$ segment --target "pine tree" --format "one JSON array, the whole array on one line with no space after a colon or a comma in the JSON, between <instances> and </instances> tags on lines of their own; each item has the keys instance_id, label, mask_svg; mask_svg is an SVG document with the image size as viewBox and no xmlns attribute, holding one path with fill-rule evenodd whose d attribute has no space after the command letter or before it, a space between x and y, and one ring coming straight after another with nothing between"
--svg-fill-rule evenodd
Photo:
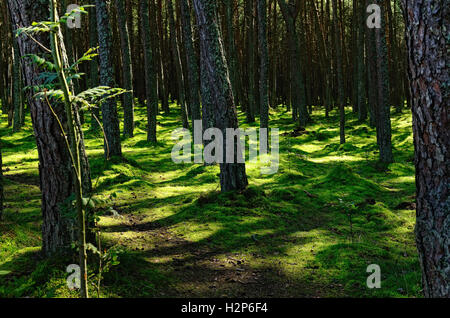
<instances>
[{"instance_id":1,"label":"pine tree","mask_svg":"<svg viewBox=\"0 0 450 318\"><path fill-rule=\"evenodd\" d=\"M96 10L97 28L99 47L100 73L100 85L111 87L115 87L112 45L112 35L110 25L110 21L107 2L100 0L95 0ZM101 106L103 127L105 134L105 143L104 147L105 151L105 155L108 159L113 156L122 156L119 123L117 111L117 100L110 98L103 102Z\"/></svg>"},{"instance_id":2,"label":"pine tree","mask_svg":"<svg viewBox=\"0 0 450 318\"><path fill-rule=\"evenodd\" d=\"M122 87L130 92L123 94L124 125L123 133L125 137L132 137L134 129L134 105L132 89L133 78L131 60L131 52L128 28L126 20L125 9L125 0L115 0L116 10L117 10L118 22L121 46L122 64L123 82L124 86Z\"/></svg>"},{"instance_id":3,"label":"pine tree","mask_svg":"<svg viewBox=\"0 0 450 318\"><path fill-rule=\"evenodd\" d=\"M377 82L373 83L377 88L377 96L376 121L377 132L379 149L380 149L380 161L384 163L389 163L393 162L392 146L391 141L390 99L389 79L387 50L385 32L385 26L384 10L382 4L383 0L376 0L382 9L381 18L381 28L374 28L375 36L376 57L377 75Z\"/></svg>"},{"instance_id":4,"label":"pine tree","mask_svg":"<svg viewBox=\"0 0 450 318\"><path fill-rule=\"evenodd\" d=\"M180 53L176 33L176 29L174 13L173 7L172 0L167 0L167 8L169 21L170 39L170 43L171 49L173 56L173 60L176 72L176 78L178 98L178 102L181 107L181 111L183 126L185 128L189 128L188 115L187 104L186 106L184 87L184 79L181 60Z\"/></svg>"},{"instance_id":5,"label":"pine tree","mask_svg":"<svg viewBox=\"0 0 450 318\"><path fill-rule=\"evenodd\" d=\"M189 0L181 0L181 19L183 31L183 39L186 56L188 70L187 85L189 92L192 124L194 128L194 122L201 119L200 106L199 76L197 55L195 53L192 35L191 18Z\"/></svg>"},{"instance_id":6,"label":"pine tree","mask_svg":"<svg viewBox=\"0 0 450 318\"><path fill-rule=\"evenodd\" d=\"M450 202L449 191L450 135L448 109L450 103L448 59L448 27L450 18L450 8L447 0L412 1L402 0L403 11L406 18L406 32L409 67L408 71L412 101L417 193L417 211L416 240L423 276L423 292L426 297L433 297L450 298Z\"/></svg>"},{"instance_id":7,"label":"pine tree","mask_svg":"<svg viewBox=\"0 0 450 318\"><path fill-rule=\"evenodd\" d=\"M288 34L288 39L290 59L291 67L290 65L291 74L292 96L292 107L296 109L298 113L298 122L301 127L305 127L310 118L306 106L306 102L305 87L302 72L301 53L299 35L296 27L296 23L300 9L297 1L293 0L285 1L287 0L278 0L279 5L285 22Z\"/></svg>"},{"instance_id":8,"label":"pine tree","mask_svg":"<svg viewBox=\"0 0 450 318\"><path fill-rule=\"evenodd\" d=\"M202 89L201 92L202 96L203 106L209 108L213 111L216 126L221 130L226 142L226 128L238 128L238 123L226 61L224 54L222 41L217 20L217 11L216 3L208 0L194 0L194 6L199 27L200 45L200 61L203 66L201 74ZM221 190L225 192L233 190L241 190L247 187L248 183L244 163L237 163L238 145L240 140L233 140L233 144L234 154L234 163L227 163L225 162L220 164L220 178ZM223 154L225 159L227 144L223 143L224 150Z\"/></svg>"},{"instance_id":9,"label":"pine tree","mask_svg":"<svg viewBox=\"0 0 450 318\"><path fill-rule=\"evenodd\" d=\"M156 130L157 130L156 123L156 114L158 110L157 81L157 74L155 68L155 64L153 60L153 54L151 46L151 42L149 18L149 0L144 0L140 2L140 10L142 26L142 42L144 51L145 73L145 86L147 105L147 119L148 123L147 132L147 141L154 143L157 141Z\"/></svg>"},{"instance_id":10,"label":"pine tree","mask_svg":"<svg viewBox=\"0 0 450 318\"><path fill-rule=\"evenodd\" d=\"M68 247L75 237L73 222L62 217L62 210L67 204L67 200L74 191L74 182L71 171L70 157L65 138L61 133L60 127L47 102L43 99L34 98L33 91L27 90L27 99L30 110L39 157L39 174L42 197L41 203L42 215L42 250L44 255L49 255L59 252ZM43 21L48 19L49 5L36 6L33 0L8 0L8 4L12 22L15 26L30 25L36 21ZM33 40L25 35L20 35L17 39L21 56L29 54L40 56L46 53L39 43L46 47L50 47L48 34L36 34ZM23 62L24 81L26 86L38 86L43 84L44 79L36 72L36 68L31 59L25 58ZM86 181L83 185L86 194L90 189L90 174L84 147L83 135L80 135L80 148L81 166L83 177ZM64 127L68 124L62 105L54 105L53 109ZM65 52L63 43L61 41L61 52ZM62 59L67 60L63 53ZM80 123L75 121L76 126ZM78 125L77 129L81 130Z\"/></svg>"},{"instance_id":11,"label":"pine tree","mask_svg":"<svg viewBox=\"0 0 450 318\"><path fill-rule=\"evenodd\" d=\"M260 82L259 86L260 90L260 128L268 128L269 122L269 118L268 79L268 67L269 63L268 58L267 35L267 4L266 0L257 0L258 22L259 49L261 57L260 60Z\"/></svg>"}]
</instances>

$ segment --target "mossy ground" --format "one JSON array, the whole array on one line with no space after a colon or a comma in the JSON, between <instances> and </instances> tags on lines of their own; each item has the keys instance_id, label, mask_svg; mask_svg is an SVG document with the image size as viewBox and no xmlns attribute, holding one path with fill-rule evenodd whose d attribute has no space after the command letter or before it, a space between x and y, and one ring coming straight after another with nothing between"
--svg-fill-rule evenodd
<instances>
[{"instance_id":1,"label":"mossy ground","mask_svg":"<svg viewBox=\"0 0 450 318\"><path fill-rule=\"evenodd\" d=\"M260 175L260 164L247 164L250 188L242 193L219 194L218 167L195 164L174 164L171 159L171 132L181 125L174 104L172 115L158 115L158 145L149 145L146 141L145 111L138 106L135 138L123 140L124 161L116 160L104 164L101 136L86 130L86 147L90 160L94 184L97 177L96 198L109 199L96 209L107 211L111 205L121 216L104 215L99 222L104 246L120 246L120 263L104 275L100 297L407 297L420 297L420 272L414 241L414 179L413 148L410 113L392 116L395 163L385 167L379 164L375 130L367 125L359 123L349 108L347 114L347 144L340 146L337 112L327 120L319 109L313 111L313 123L299 136L293 137L291 133L295 127L288 114L281 109L271 113L271 126L280 128L280 167L277 175ZM29 117L23 130L13 135L3 115L1 128L6 200L4 218L0 223L0 297L76 297L77 293L66 288L66 265L77 261L68 258L44 260L39 256L41 219L37 153ZM367 289L368 264L379 264L382 272L382 289ZM241 126L246 127L244 114L239 113ZM92 286L91 296L98 296Z\"/></svg>"}]
</instances>

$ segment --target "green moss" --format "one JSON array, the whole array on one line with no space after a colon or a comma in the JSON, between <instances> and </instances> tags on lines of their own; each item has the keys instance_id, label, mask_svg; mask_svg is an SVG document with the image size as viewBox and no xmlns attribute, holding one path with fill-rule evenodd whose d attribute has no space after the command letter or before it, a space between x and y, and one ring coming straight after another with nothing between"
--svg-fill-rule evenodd
<instances>
[{"instance_id":1,"label":"green moss","mask_svg":"<svg viewBox=\"0 0 450 318\"><path fill-rule=\"evenodd\" d=\"M219 193L219 167L194 164L175 165L171 160L172 130L181 127L179 113L173 111L171 115L158 116L158 145L147 143L145 107L136 107L137 122L135 136L122 141L124 157L104 162L102 136L86 130L86 142L94 183L99 178L94 197L100 199L95 209L103 213L100 224L104 247L121 246L120 263L105 275L99 297L196 297L246 296L313 297L349 296L354 297L420 297L420 272L414 241L414 211L394 209L401 203L414 201L414 178L413 151L410 114L392 115L395 164L379 167L375 131L347 110L348 144L339 145L339 119L336 113L326 120L322 111L314 110L313 123L306 128L309 133L294 137L289 134L296 128L288 113L271 110L271 127L280 127L280 167L278 175L260 175L260 163L247 164L250 187L241 193ZM37 153L29 117L22 131L12 134L4 115L1 127L4 165L6 205L4 219L0 224L0 297L76 297L78 293L67 289L65 268L73 259L43 260L38 257L41 219ZM382 271L382 290L370 290L365 286L368 264L380 264ZM243 277L256 276L261 281L257 285L235 283L225 280L235 274L237 265L245 267ZM245 124L245 114L239 111L238 116L243 128L258 127L259 123ZM120 216L108 214L109 207L113 207ZM95 270L96 262L91 259L91 271ZM93 286L90 295L98 296Z\"/></svg>"}]
</instances>

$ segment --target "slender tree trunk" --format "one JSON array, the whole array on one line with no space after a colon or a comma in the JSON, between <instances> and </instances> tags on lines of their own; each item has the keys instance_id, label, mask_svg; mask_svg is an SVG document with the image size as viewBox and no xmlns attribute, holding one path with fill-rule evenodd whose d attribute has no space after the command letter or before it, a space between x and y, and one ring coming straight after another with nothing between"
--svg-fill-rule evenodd
<instances>
[{"instance_id":1,"label":"slender tree trunk","mask_svg":"<svg viewBox=\"0 0 450 318\"><path fill-rule=\"evenodd\" d=\"M227 128L238 129L238 122L226 60L224 54L222 41L219 30L216 11L217 9L215 2L207 0L194 0L194 6L199 27L201 60L202 68L201 78L202 84L202 94L203 106L212 109L217 127L221 130L224 138L223 147L223 154L225 159L227 146L226 131ZM225 162L220 164L220 178L221 190L224 192L234 190L242 190L246 188L248 184L244 163L238 163L238 153L237 148L240 141L233 138L233 145L229 145L234 148L234 163L227 163Z\"/></svg>"},{"instance_id":2,"label":"slender tree trunk","mask_svg":"<svg viewBox=\"0 0 450 318\"><path fill-rule=\"evenodd\" d=\"M268 128L269 122L269 102L268 93L269 89L268 82L268 71L269 63L268 58L267 35L267 4L266 0L258 0L257 4L258 18L259 24L258 22L259 49L261 57L260 60L260 82L259 86L260 90L260 128Z\"/></svg>"},{"instance_id":3,"label":"slender tree trunk","mask_svg":"<svg viewBox=\"0 0 450 318\"><path fill-rule=\"evenodd\" d=\"M368 100L368 108L370 117L369 122L372 127L376 127L376 112L378 100L377 87L376 82L377 84L377 55L375 43L375 32L369 28L365 27L366 33L366 47L367 55L366 53L367 69L367 83L366 87ZM370 0L366 0L366 7L373 2ZM367 13L365 16L367 17ZM378 135L377 138L378 141Z\"/></svg>"},{"instance_id":4,"label":"slender tree trunk","mask_svg":"<svg viewBox=\"0 0 450 318\"><path fill-rule=\"evenodd\" d=\"M18 45L17 40L14 35L13 39L13 52L14 52L13 56L14 60L13 67L13 75L12 79L13 83L13 92L14 114L13 127L13 131L16 132L20 130L22 125L22 118L23 106L21 96L22 96L21 89L21 66L19 49Z\"/></svg>"},{"instance_id":5,"label":"slender tree trunk","mask_svg":"<svg viewBox=\"0 0 450 318\"><path fill-rule=\"evenodd\" d=\"M288 34L288 38L290 57L290 64L292 92L291 90L292 97L293 111L298 112L298 120L300 127L305 127L310 118L306 106L306 100L305 89L302 71L301 54L300 43L298 33L296 27L296 20L298 16L299 9L295 5L295 1L289 0L289 4L284 0L278 0L283 17L285 21Z\"/></svg>"},{"instance_id":6,"label":"slender tree trunk","mask_svg":"<svg viewBox=\"0 0 450 318\"><path fill-rule=\"evenodd\" d=\"M121 44L122 66L124 88L129 92L123 94L124 125L123 133L125 137L133 137L134 125L134 106L132 88L133 78L131 60L131 52L128 29L126 20L125 9L125 0L115 0L118 19L119 31Z\"/></svg>"},{"instance_id":7,"label":"slender tree trunk","mask_svg":"<svg viewBox=\"0 0 450 318\"><path fill-rule=\"evenodd\" d=\"M194 122L201 119L200 106L199 76L199 72L198 65L197 56L195 52L192 37L191 17L190 10L189 0L181 0L181 17L183 33L183 38L186 56L187 64L187 70L188 76L187 81L188 85L191 111L192 123L193 128L194 126Z\"/></svg>"},{"instance_id":8,"label":"slender tree trunk","mask_svg":"<svg viewBox=\"0 0 450 318\"><path fill-rule=\"evenodd\" d=\"M169 91L168 78L167 63L165 62L167 59L165 55L167 52L165 44L164 37L165 33L163 25L164 25L163 21L162 10L163 12L162 0L158 0L157 7L158 8L157 13L159 41L160 59L159 64L160 62L161 74L161 81L160 85L161 89L162 109L167 114L170 112L168 98L169 100Z\"/></svg>"},{"instance_id":9,"label":"slender tree trunk","mask_svg":"<svg viewBox=\"0 0 450 318\"><path fill-rule=\"evenodd\" d=\"M380 160L384 163L389 163L393 162L392 146L391 141L391 132L389 83L388 62L387 50L385 32L385 21L382 3L383 0L377 0L382 9L381 20L381 28L375 28L375 41L377 56L376 55L377 75L377 80L376 84L378 93L378 100L376 112L378 143L380 151Z\"/></svg>"},{"instance_id":10,"label":"slender tree trunk","mask_svg":"<svg viewBox=\"0 0 450 318\"><path fill-rule=\"evenodd\" d=\"M156 122L156 116L158 109L157 82L157 75L153 58L153 53L151 47L151 40L149 18L149 0L142 0L140 3L140 12L142 20L142 41L144 52L146 93L147 107L147 117L148 123L147 140L153 143L157 142L156 129L157 131Z\"/></svg>"},{"instance_id":11,"label":"slender tree trunk","mask_svg":"<svg viewBox=\"0 0 450 318\"><path fill-rule=\"evenodd\" d=\"M231 82L233 91L233 95L235 99L235 104L238 104L237 84L236 59L235 43L234 38L233 20L234 0L226 0L224 4L225 8L225 20L227 37L226 46L227 59Z\"/></svg>"},{"instance_id":12,"label":"slender tree trunk","mask_svg":"<svg viewBox=\"0 0 450 318\"><path fill-rule=\"evenodd\" d=\"M189 128L188 113L185 99L184 88L184 79L182 69L180 54L176 33L175 21L172 0L167 0L167 9L169 17L169 23L170 35L171 47L175 66L178 92L178 101L181 107L181 111L183 126L185 128Z\"/></svg>"},{"instance_id":13,"label":"slender tree trunk","mask_svg":"<svg viewBox=\"0 0 450 318\"><path fill-rule=\"evenodd\" d=\"M97 25L99 48L100 70L100 84L104 86L115 87L113 62L112 41L109 14L107 5L108 3L102 0L95 0L96 10ZM119 123L117 111L117 100L109 98L101 104L103 126L105 133L106 140L104 145L106 158L122 155L121 147Z\"/></svg>"},{"instance_id":14,"label":"slender tree trunk","mask_svg":"<svg viewBox=\"0 0 450 318\"><path fill-rule=\"evenodd\" d=\"M333 0L333 15L335 34L335 43L337 71L338 95L338 102L340 113L340 143L343 144L346 142L345 137L345 118L344 87L343 71L342 60L341 32L339 24L338 17L338 13L337 0Z\"/></svg>"},{"instance_id":15,"label":"slender tree trunk","mask_svg":"<svg viewBox=\"0 0 450 318\"><path fill-rule=\"evenodd\" d=\"M247 119L248 123L253 123L255 120L255 112L256 108L255 95L255 66L254 55L255 57L254 24L253 1L246 1L245 5L246 37L247 41L246 45L247 49L247 76L248 88L247 93L248 99L248 103L246 111Z\"/></svg>"},{"instance_id":16,"label":"slender tree trunk","mask_svg":"<svg viewBox=\"0 0 450 318\"><path fill-rule=\"evenodd\" d=\"M450 7L447 0L412 1L402 0L403 9L406 22L406 35L408 50L409 69L408 73L412 98L413 124L414 135L417 195L417 209L416 242L423 275L423 289L425 297L433 297L450 298L450 201L449 192L450 135L448 111L450 103L449 85L450 79L448 67L448 29L450 13Z\"/></svg>"},{"instance_id":17,"label":"slender tree trunk","mask_svg":"<svg viewBox=\"0 0 450 318\"><path fill-rule=\"evenodd\" d=\"M96 8L89 8L89 47L93 48L98 46L97 24L96 17ZM89 83L91 87L97 87L99 84L99 77L98 58L94 57L90 62L90 70ZM100 110L97 106L91 110L92 117L91 115L91 127L90 125L91 130L96 131L100 128L99 124L96 120L101 121L100 114Z\"/></svg>"},{"instance_id":18,"label":"slender tree trunk","mask_svg":"<svg viewBox=\"0 0 450 318\"><path fill-rule=\"evenodd\" d=\"M364 20L366 8L362 2L358 1L357 10L357 50L357 101L358 119L361 121L365 121L367 118L367 107L365 81L365 69L366 69L364 61L364 33L365 35L364 29L366 25Z\"/></svg>"}]
</instances>

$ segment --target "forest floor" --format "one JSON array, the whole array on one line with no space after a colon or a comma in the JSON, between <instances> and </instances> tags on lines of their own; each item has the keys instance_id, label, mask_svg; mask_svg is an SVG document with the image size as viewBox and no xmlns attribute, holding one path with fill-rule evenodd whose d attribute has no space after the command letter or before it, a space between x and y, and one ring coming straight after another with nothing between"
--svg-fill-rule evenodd
<instances>
[{"instance_id":1,"label":"forest floor","mask_svg":"<svg viewBox=\"0 0 450 318\"><path fill-rule=\"evenodd\" d=\"M414 242L415 204L415 188L411 115L405 110L404 115L393 114L392 122L395 163L386 167L379 164L375 130L366 124L360 124L351 110L347 108L346 145L339 145L339 122L336 110L328 120L321 111L314 110L312 124L297 137L289 114L280 109L271 113L271 126L280 128L280 168L276 175L261 175L259 163L247 163L250 188L242 193L221 194L219 190L218 167L195 164L174 164L171 159L171 151L174 144L170 134L181 125L178 113L158 116L159 144L147 145L145 111L138 106L135 138L123 140L124 160L113 160L104 165L101 135L86 131L86 146L91 166L95 186L96 211L101 214L99 225L103 246L114 249L120 262L103 275L100 297L420 297L420 270ZM6 204L4 219L0 223L0 297L75 297L79 294L66 288L67 264L76 263L76 259L58 258L43 260L40 256L40 226L41 220L37 152L29 117L24 130L14 134L6 126L7 118L2 116L1 131ZM382 289L369 289L366 284L369 264L377 264L381 267ZM243 113L239 113L241 127L248 127ZM96 288L92 285L91 295L97 297Z\"/></svg>"}]
</instances>

